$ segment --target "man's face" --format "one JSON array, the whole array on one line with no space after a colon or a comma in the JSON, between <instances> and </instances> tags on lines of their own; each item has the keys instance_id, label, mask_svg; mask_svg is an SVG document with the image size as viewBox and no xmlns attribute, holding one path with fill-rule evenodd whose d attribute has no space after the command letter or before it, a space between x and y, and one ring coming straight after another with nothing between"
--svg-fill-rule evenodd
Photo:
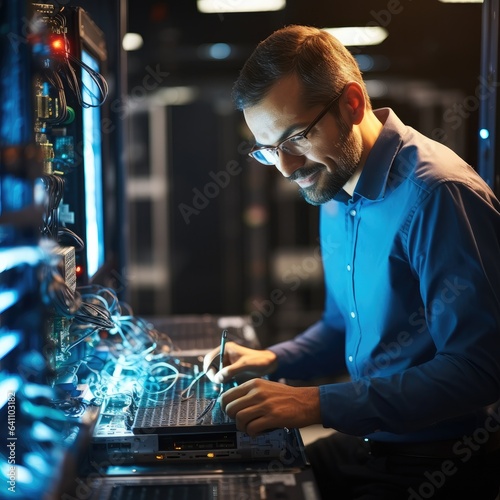
<instances>
[{"instance_id":1,"label":"man's face","mask_svg":"<svg viewBox=\"0 0 500 500\"><path fill-rule=\"evenodd\" d=\"M362 140L358 132L340 116L335 116L331 113L326 113L307 135L312 147L305 155L297 156L279 150L279 157L276 166L284 176L298 184L300 193L306 201L314 205L325 203L332 199L354 175L359 166L363 150ZM263 100L257 105L244 110L245 119L256 140L257 146L275 146L288 137L303 131L315 118L321 110L322 106L309 107L304 104L300 94L301 88L297 77L286 77L277 82ZM338 106L342 106L341 101Z\"/></svg>"}]
</instances>

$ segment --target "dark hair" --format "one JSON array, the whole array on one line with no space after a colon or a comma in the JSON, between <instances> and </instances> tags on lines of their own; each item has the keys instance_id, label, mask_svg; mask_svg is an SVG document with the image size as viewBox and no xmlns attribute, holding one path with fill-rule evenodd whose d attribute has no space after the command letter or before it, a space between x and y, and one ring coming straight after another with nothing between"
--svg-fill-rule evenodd
<instances>
[{"instance_id":1,"label":"dark hair","mask_svg":"<svg viewBox=\"0 0 500 500\"><path fill-rule=\"evenodd\" d=\"M291 25L276 31L258 45L243 67L233 87L233 99L237 109L241 110L259 103L266 95L275 82L283 77L296 74L302 82L305 102L311 105L327 102L336 95L340 94L346 83L353 81L357 82L362 86L367 106L371 107L365 84L356 61L350 52L336 38L325 31L310 26Z\"/></svg>"}]
</instances>

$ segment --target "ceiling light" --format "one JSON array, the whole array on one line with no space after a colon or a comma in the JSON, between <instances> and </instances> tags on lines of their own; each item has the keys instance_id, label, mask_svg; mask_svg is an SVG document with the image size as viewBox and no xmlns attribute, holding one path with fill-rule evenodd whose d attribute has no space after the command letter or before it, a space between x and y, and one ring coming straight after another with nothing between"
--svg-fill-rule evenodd
<instances>
[{"instance_id":1,"label":"ceiling light","mask_svg":"<svg viewBox=\"0 0 500 500\"><path fill-rule=\"evenodd\" d=\"M253 12L276 11L284 9L286 5L286 0L240 0L236 1L232 0L197 0L197 6L199 11L203 13L223 13L246 12Z\"/></svg>"},{"instance_id":2,"label":"ceiling light","mask_svg":"<svg viewBox=\"0 0 500 500\"><path fill-rule=\"evenodd\" d=\"M365 83L368 94L372 99L384 97L388 95L388 87L386 82L381 80L371 79L366 79Z\"/></svg>"},{"instance_id":3,"label":"ceiling light","mask_svg":"<svg viewBox=\"0 0 500 500\"><path fill-rule=\"evenodd\" d=\"M386 56L381 54L371 55L360 53L362 54L354 54L354 58L355 58L358 64L359 68L362 72L378 71L385 71L389 69L391 65L390 59Z\"/></svg>"},{"instance_id":4,"label":"ceiling light","mask_svg":"<svg viewBox=\"0 0 500 500\"><path fill-rule=\"evenodd\" d=\"M374 60L372 56L363 54L359 54L354 56L358 64L359 68L362 72L367 72L373 70L374 66Z\"/></svg>"},{"instance_id":5,"label":"ceiling light","mask_svg":"<svg viewBox=\"0 0 500 500\"><path fill-rule=\"evenodd\" d=\"M123 38L122 42L122 46L125 51L132 51L140 49L143 45L143 39L141 35L137 33L126 33Z\"/></svg>"},{"instance_id":6,"label":"ceiling light","mask_svg":"<svg viewBox=\"0 0 500 500\"><path fill-rule=\"evenodd\" d=\"M214 44L207 44L199 46L197 51L200 58L205 59L214 59L221 60L226 59L230 56L232 51L231 46L225 43L216 43Z\"/></svg>"},{"instance_id":7,"label":"ceiling light","mask_svg":"<svg viewBox=\"0 0 500 500\"><path fill-rule=\"evenodd\" d=\"M377 45L383 42L388 37L388 32L385 28L378 26L366 26L362 27L351 27L325 28L324 30L336 37L340 42L346 46L360 46Z\"/></svg>"},{"instance_id":8,"label":"ceiling light","mask_svg":"<svg viewBox=\"0 0 500 500\"><path fill-rule=\"evenodd\" d=\"M184 105L194 101L198 92L195 88L187 86L178 86L176 87L164 87L151 94L150 101L157 105L161 106Z\"/></svg>"},{"instance_id":9,"label":"ceiling light","mask_svg":"<svg viewBox=\"0 0 500 500\"><path fill-rule=\"evenodd\" d=\"M210 47L209 52L211 57L215 59L225 59L229 56L231 52L231 48L228 44L224 43L215 43Z\"/></svg>"}]
</instances>

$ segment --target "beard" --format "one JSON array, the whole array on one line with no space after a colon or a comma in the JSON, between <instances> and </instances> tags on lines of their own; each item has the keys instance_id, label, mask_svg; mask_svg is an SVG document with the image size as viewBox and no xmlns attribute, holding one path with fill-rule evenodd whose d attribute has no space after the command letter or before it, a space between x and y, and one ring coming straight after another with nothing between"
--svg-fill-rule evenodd
<instances>
[{"instance_id":1,"label":"beard","mask_svg":"<svg viewBox=\"0 0 500 500\"><path fill-rule=\"evenodd\" d=\"M293 181L299 178L305 178L319 172L317 181L312 185L306 188L299 188L299 194L309 203L313 205L320 205L332 200L355 173L359 165L363 150L363 146L360 138L354 134L353 127L349 128L345 121L340 116L336 119L339 125L340 135L338 142L335 146L339 152L336 161L336 169L332 172L328 172L323 165L317 164L297 170L288 179Z\"/></svg>"}]
</instances>

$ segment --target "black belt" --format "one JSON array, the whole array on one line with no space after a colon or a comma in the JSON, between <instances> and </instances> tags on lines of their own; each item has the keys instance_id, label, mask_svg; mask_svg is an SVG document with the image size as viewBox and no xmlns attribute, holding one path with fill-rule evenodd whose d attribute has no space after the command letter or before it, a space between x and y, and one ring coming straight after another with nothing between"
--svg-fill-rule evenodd
<instances>
[{"instance_id":1,"label":"black belt","mask_svg":"<svg viewBox=\"0 0 500 500\"><path fill-rule=\"evenodd\" d=\"M385 442L366 439L365 440L369 447L369 454L376 456L401 456L427 458L458 458L462 457L466 454L470 456L482 455L495 452L500 450L500 432L490 433L486 440L484 432L474 440L474 435L467 437L458 438L454 440L448 440L428 442L411 442L406 443L396 442Z\"/></svg>"}]
</instances>

